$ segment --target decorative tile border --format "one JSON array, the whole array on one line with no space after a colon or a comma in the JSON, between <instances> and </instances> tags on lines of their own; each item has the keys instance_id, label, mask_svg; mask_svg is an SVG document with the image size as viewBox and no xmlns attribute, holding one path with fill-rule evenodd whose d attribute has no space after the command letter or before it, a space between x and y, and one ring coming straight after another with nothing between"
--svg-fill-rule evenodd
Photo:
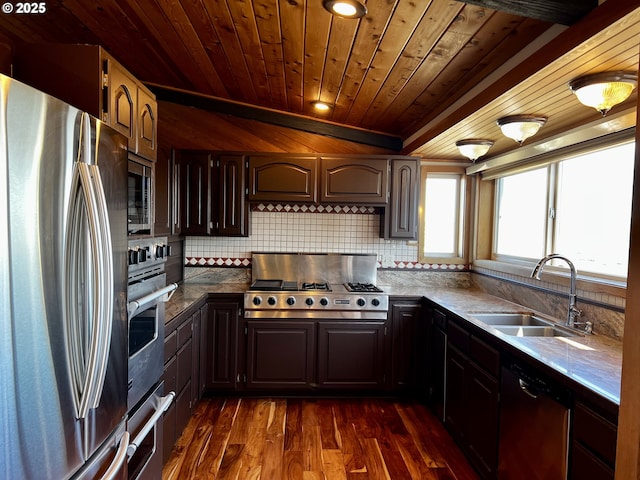
<instances>
[{"instance_id":1,"label":"decorative tile border","mask_svg":"<svg viewBox=\"0 0 640 480\"><path fill-rule=\"evenodd\" d=\"M392 268L410 270L436 270L459 271L469 271L469 265L463 264L444 264L424 263L408 261L394 261L392 266L385 265L383 266L379 263L378 267L387 268Z\"/></svg>"},{"instance_id":2,"label":"decorative tile border","mask_svg":"<svg viewBox=\"0 0 640 480\"><path fill-rule=\"evenodd\" d=\"M264 204L263 203L251 205L251 211L264 212L304 213L323 213L346 214L373 214L378 213L377 207L363 206L348 206L334 205L280 204L274 204L270 203Z\"/></svg>"},{"instance_id":3,"label":"decorative tile border","mask_svg":"<svg viewBox=\"0 0 640 480\"><path fill-rule=\"evenodd\" d=\"M233 258L199 257L185 257L185 266L201 266L224 267L247 267L251 265L251 258Z\"/></svg>"},{"instance_id":4,"label":"decorative tile border","mask_svg":"<svg viewBox=\"0 0 640 480\"><path fill-rule=\"evenodd\" d=\"M463 264L434 264L406 261L395 261L384 265L378 261L378 268L390 269L413 270L429 270L452 271L468 271L470 266ZM251 258L207 257L185 257L185 266L201 266L224 267L240 267L245 268L251 266Z\"/></svg>"}]
</instances>

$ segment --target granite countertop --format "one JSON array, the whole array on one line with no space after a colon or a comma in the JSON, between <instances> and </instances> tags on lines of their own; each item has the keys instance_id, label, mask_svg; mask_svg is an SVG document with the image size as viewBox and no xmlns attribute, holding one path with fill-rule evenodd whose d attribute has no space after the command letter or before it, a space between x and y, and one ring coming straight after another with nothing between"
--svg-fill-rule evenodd
<instances>
[{"instance_id":1,"label":"granite countertop","mask_svg":"<svg viewBox=\"0 0 640 480\"><path fill-rule=\"evenodd\" d=\"M474 317L474 313L517 313L534 312L533 310L471 288L439 288L420 286L401 286L379 285L389 296L406 296L425 297L471 323L493 335L498 339L548 366L617 405L620 403L620 392L622 357L622 343L601 335L590 335L570 337L519 337L507 335L484 323ZM250 287L247 281L210 283L204 277L181 285L166 306L166 318L168 322L209 293L234 294L242 294Z\"/></svg>"}]
</instances>

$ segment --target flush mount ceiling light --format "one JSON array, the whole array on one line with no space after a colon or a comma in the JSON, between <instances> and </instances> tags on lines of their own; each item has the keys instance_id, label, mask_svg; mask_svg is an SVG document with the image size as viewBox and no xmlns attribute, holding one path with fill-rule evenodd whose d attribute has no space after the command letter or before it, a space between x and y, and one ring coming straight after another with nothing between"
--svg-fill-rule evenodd
<instances>
[{"instance_id":1,"label":"flush mount ceiling light","mask_svg":"<svg viewBox=\"0 0 640 480\"><path fill-rule=\"evenodd\" d=\"M326 10L335 15L345 18L360 18L367 14L367 8L361 3L355 0L323 0L323 5Z\"/></svg>"},{"instance_id":2,"label":"flush mount ceiling light","mask_svg":"<svg viewBox=\"0 0 640 480\"><path fill-rule=\"evenodd\" d=\"M586 106L593 107L604 116L614 106L626 100L637 85L637 74L633 72L616 71L618 72L603 72L585 76L572 80L569 84L570 89L575 93L579 101Z\"/></svg>"},{"instance_id":3,"label":"flush mount ceiling light","mask_svg":"<svg viewBox=\"0 0 640 480\"><path fill-rule=\"evenodd\" d=\"M329 111L331 107L331 105L321 101L313 101L312 104L316 111L323 113Z\"/></svg>"},{"instance_id":4,"label":"flush mount ceiling light","mask_svg":"<svg viewBox=\"0 0 640 480\"><path fill-rule=\"evenodd\" d=\"M512 139L521 145L528 138L536 134L542 125L546 124L547 117L531 115L514 115L500 118L496 121L505 136Z\"/></svg>"},{"instance_id":5,"label":"flush mount ceiling light","mask_svg":"<svg viewBox=\"0 0 640 480\"><path fill-rule=\"evenodd\" d=\"M494 142L490 140L478 139L466 139L464 140L460 140L455 143L461 154L468 158L473 162L478 158L486 154Z\"/></svg>"}]
</instances>

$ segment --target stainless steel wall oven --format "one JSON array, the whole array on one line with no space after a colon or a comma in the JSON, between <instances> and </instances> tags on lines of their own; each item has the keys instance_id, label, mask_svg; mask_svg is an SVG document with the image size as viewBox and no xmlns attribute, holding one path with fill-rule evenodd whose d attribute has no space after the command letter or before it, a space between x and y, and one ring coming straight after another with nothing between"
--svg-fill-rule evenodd
<instances>
[{"instance_id":1,"label":"stainless steel wall oven","mask_svg":"<svg viewBox=\"0 0 640 480\"><path fill-rule=\"evenodd\" d=\"M128 396L127 400L128 414L127 428L132 438L128 451L129 480L150 480L160 478L162 466L162 425L157 422L173 400L175 393L170 391L163 397L164 384L161 380L164 362L164 341L165 303L177 288L176 284L166 285L165 263L171 252L166 237L130 240L128 247L128 360Z\"/></svg>"}]
</instances>

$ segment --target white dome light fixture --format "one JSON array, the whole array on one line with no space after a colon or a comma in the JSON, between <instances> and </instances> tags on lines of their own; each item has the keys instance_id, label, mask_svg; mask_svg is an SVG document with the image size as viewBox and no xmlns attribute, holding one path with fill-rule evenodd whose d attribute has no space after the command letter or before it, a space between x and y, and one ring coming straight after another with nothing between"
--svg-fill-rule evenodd
<instances>
[{"instance_id":1,"label":"white dome light fixture","mask_svg":"<svg viewBox=\"0 0 640 480\"><path fill-rule=\"evenodd\" d=\"M491 147L495 143L491 140L479 139L466 139L462 140L456 141L455 145L459 150L462 155L468 158L473 162L480 157L486 154Z\"/></svg>"},{"instance_id":2,"label":"white dome light fixture","mask_svg":"<svg viewBox=\"0 0 640 480\"><path fill-rule=\"evenodd\" d=\"M500 127L504 135L522 145L526 139L536 134L542 125L546 124L547 117L532 115L514 115L503 117L497 120L497 123Z\"/></svg>"},{"instance_id":3,"label":"white dome light fixture","mask_svg":"<svg viewBox=\"0 0 640 480\"><path fill-rule=\"evenodd\" d=\"M323 0L323 4L324 8L334 15L345 18L360 18L367 14L367 8L361 3L356 0Z\"/></svg>"},{"instance_id":4,"label":"white dome light fixture","mask_svg":"<svg viewBox=\"0 0 640 480\"><path fill-rule=\"evenodd\" d=\"M617 71L613 72L604 72L588 75L574 79L569 84L570 89L575 93L579 101L586 106L593 107L604 117L612 107L626 100L637 86L638 75L634 72Z\"/></svg>"}]
</instances>

